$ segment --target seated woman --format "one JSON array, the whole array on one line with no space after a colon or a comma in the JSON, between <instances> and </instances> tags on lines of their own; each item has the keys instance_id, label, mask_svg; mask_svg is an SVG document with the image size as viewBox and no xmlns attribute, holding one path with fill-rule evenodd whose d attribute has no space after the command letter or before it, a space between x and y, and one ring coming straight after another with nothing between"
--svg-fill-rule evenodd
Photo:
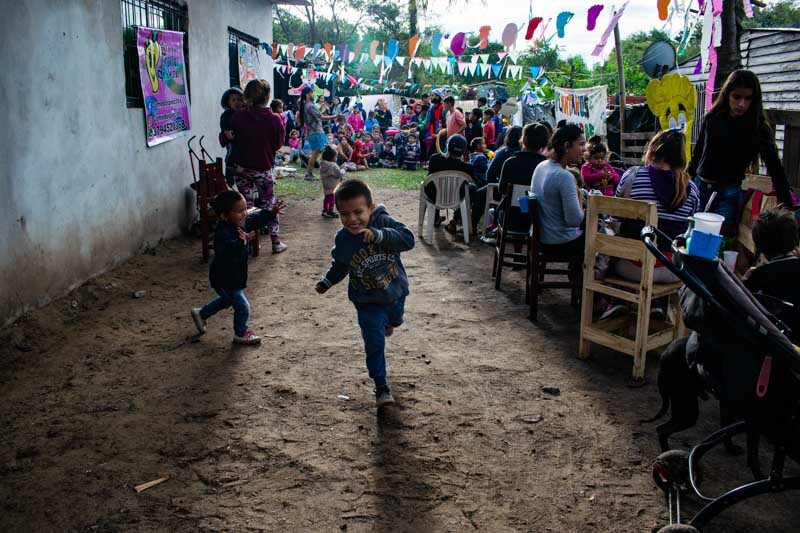
<instances>
[{"instance_id":1,"label":"seated woman","mask_svg":"<svg viewBox=\"0 0 800 533\"><path fill-rule=\"evenodd\" d=\"M648 144L643 159L645 164L628 170L622 177L616 191L616 196L657 203L658 228L669 236L669 241L659 239L658 246L668 257L672 239L685 232L688 226L688 218L700 209L699 191L686 172L685 139L683 132L673 130L665 130L656 134ZM632 281L639 281L641 277L641 266L626 260L618 259L614 267L617 274ZM637 238L643 226L643 222L624 220L619 234L632 238ZM659 283L679 281L665 266L657 264L654 273L654 282Z\"/></svg>"},{"instance_id":2,"label":"seated woman","mask_svg":"<svg viewBox=\"0 0 800 533\"><path fill-rule=\"evenodd\" d=\"M581 163L586 140L582 131L577 125L568 123L555 130L547 147L550 151L550 157L535 168L531 182L531 191L538 197L540 216L542 250L574 258L582 257L584 253L584 232L582 227L585 215L583 207L579 199L577 184L573 174L568 171L566 167Z\"/></svg>"}]
</instances>

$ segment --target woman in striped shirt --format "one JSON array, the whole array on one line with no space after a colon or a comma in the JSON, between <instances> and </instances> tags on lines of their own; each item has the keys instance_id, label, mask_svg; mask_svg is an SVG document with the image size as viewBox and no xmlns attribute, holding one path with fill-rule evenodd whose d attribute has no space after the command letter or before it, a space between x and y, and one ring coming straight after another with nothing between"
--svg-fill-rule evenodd
<instances>
[{"instance_id":1,"label":"woman in striped shirt","mask_svg":"<svg viewBox=\"0 0 800 533\"><path fill-rule=\"evenodd\" d=\"M616 190L616 196L657 203L658 228L670 237L670 242L658 242L659 248L669 257L670 244L673 239L686 231L689 222L688 218L700 209L699 193L697 187L691 180L686 171L685 144L684 134L678 130L665 130L656 134L648 144L643 160L645 164L628 170L623 176ZM615 265L616 273L622 277L635 281L641 280L641 265L620 258ZM626 220L622 224L621 235L637 239L644 222ZM654 274L654 282L661 283L677 281L676 277L658 262Z\"/></svg>"}]
</instances>

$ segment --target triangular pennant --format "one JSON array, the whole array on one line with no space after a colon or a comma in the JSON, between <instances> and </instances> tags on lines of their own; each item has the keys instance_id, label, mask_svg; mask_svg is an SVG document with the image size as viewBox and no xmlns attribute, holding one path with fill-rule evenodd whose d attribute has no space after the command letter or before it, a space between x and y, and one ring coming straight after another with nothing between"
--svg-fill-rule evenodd
<instances>
[{"instance_id":1,"label":"triangular pennant","mask_svg":"<svg viewBox=\"0 0 800 533\"><path fill-rule=\"evenodd\" d=\"M486 66L485 67L486 75L487 79L490 79L492 76L492 68L488 65Z\"/></svg>"},{"instance_id":2,"label":"triangular pennant","mask_svg":"<svg viewBox=\"0 0 800 533\"><path fill-rule=\"evenodd\" d=\"M332 56L332 52L333 46L330 42L326 42L325 44L324 42L323 48L324 50L328 61L331 61Z\"/></svg>"},{"instance_id":3,"label":"triangular pennant","mask_svg":"<svg viewBox=\"0 0 800 533\"><path fill-rule=\"evenodd\" d=\"M520 52L510 52L508 56L509 58L512 62L517 63L519 59L520 55Z\"/></svg>"},{"instance_id":4,"label":"triangular pennant","mask_svg":"<svg viewBox=\"0 0 800 533\"><path fill-rule=\"evenodd\" d=\"M499 61L502 61L508 54L505 52L499 52L497 53Z\"/></svg>"},{"instance_id":5,"label":"triangular pennant","mask_svg":"<svg viewBox=\"0 0 800 533\"><path fill-rule=\"evenodd\" d=\"M424 58L423 61L424 67L429 71L431 70L432 62L433 61L429 58Z\"/></svg>"},{"instance_id":6,"label":"triangular pennant","mask_svg":"<svg viewBox=\"0 0 800 533\"><path fill-rule=\"evenodd\" d=\"M383 60L383 56L380 56L376 55L373 59L372 61L373 63L376 67L380 64L381 64Z\"/></svg>"},{"instance_id":7,"label":"triangular pennant","mask_svg":"<svg viewBox=\"0 0 800 533\"><path fill-rule=\"evenodd\" d=\"M528 68L530 68L531 76L534 80L539 78L538 77L540 76L542 68L541 66L532 66Z\"/></svg>"},{"instance_id":8,"label":"triangular pennant","mask_svg":"<svg viewBox=\"0 0 800 533\"><path fill-rule=\"evenodd\" d=\"M503 69L503 65L501 64L491 64L491 69L493 73L496 78L499 78L500 73Z\"/></svg>"},{"instance_id":9,"label":"triangular pennant","mask_svg":"<svg viewBox=\"0 0 800 533\"><path fill-rule=\"evenodd\" d=\"M458 71L460 75L464 75L466 68L469 64L468 62L458 62Z\"/></svg>"},{"instance_id":10,"label":"triangular pennant","mask_svg":"<svg viewBox=\"0 0 800 533\"><path fill-rule=\"evenodd\" d=\"M480 59L484 64L488 63L488 59L490 54L479 54L479 56L478 56Z\"/></svg>"},{"instance_id":11,"label":"triangular pennant","mask_svg":"<svg viewBox=\"0 0 800 533\"><path fill-rule=\"evenodd\" d=\"M432 37L431 45L432 49L432 54L435 55L439 53L439 48L441 41L442 37L442 33L435 33Z\"/></svg>"},{"instance_id":12,"label":"triangular pennant","mask_svg":"<svg viewBox=\"0 0 800 533\"><path fill-rule=\"evenodd\" d=\"M413 58L413 63L418 67L422 64L423 60L423 58L415 58L417 57Z\"/></svg>"},{"instance_id":13,"label":"triangular pennant","mask_svg":"<svg viewBox=\"0 0 800 533\"><path fill-rule=\"evenodd\" d=\"M405 62L407 58L406 56L396 56L395 60L402 66L405 66Z\"/></svg>"}]
</instances>

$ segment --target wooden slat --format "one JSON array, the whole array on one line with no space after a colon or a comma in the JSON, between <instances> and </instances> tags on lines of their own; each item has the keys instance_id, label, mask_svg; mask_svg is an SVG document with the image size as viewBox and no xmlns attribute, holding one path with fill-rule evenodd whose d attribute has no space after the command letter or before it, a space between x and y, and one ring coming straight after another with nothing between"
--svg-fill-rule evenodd
<instances>
[{"instance_id":1,"label":"wooden slat","mask_svg":"<svg viewBox=\"0 0 800 533\"><path fill-rule=\"evenodd\" d=\"M626 145L625 150L626 155L631 154L644 154L646 147L647 149L647 145Z\"/></svg>"},{"instance_id":2,"label":"wooden slat","mask_svg":"<svg viewBox=\"0 0 800 533\"><path fill-rule=\"evenodd\" d=\"M748 56L751 58L776 55L783 57L794 52L800 51L800 40L790 41L763 46L755 40L751 40L750 43Z\"/></svg>"},{"instance_id":3,"label":"wooden slat","mask_svg":"<svg viewBox=\"0 0 800 533\"><path fill-rule=\"evenodd\" d=\"M660 332L653 334L648 335L647 344L647 351L652 350L670 343L674 340L675 334L671 327Z\"/></svg>"},{"instance_id":4,"label":"wooden slat","mask_svg":"<svg viewBox=\"0 0 800 533\"><path fill-rule=\"evenodd\" d=\"M589 281L584 283L585 286L588 290L602 294L615 297L632 303L638 303L639 298L638 294L633 294L624 290L607 285L597 281Z\"/></svg>"},{"instance_id":5,"label":"wooden slat","mask_svg":"<svg viewBox=\"0 0 800 533\"><path fill-rule=\"evenodd\" d=\"M589 197L588 202L594 205L598 212L617 218L625 218L651 222L651 225L656 225L657 217L656 205L652 202L615 197L593 195Z\"/></svg>"},{"instance_id":6,"label":"wooden slat","mask_svg":"<svg viewBox=\"0 0 800 533\"><path fill-rule=\"evenodd\" d=\"M626 164L626 166L636 165L640 165L643 163L641 158L629 157L623 157L625 156L621 157L622 161Z\"/></svg>"},{"instance_id":7,"label":"wooden slat","mask_svg":"<svg viewBox=\"0 0 800 533\"><path fill-rule=\"evenodd\" d=\"M621 134L621 140L650 140L654 136L656 132L636 132L630 133L626 132Z\"/></svg>"},{"instance_id":8,"label":"wooden slat","mask_svg":"<svg viewBox=\"0 0 800 533\"><path fill-rule=\"evenodd\" d=\"M603 331L593 326L587 326L583 328L583 337L590 342L601 345L632 356L634 353L634 341L630 339L611 333Z\"/></svg>"},{"instance_id":9,"label":"wooden slat","mask_svg":"<svg viewBox=\"0 0 800 533\"><path fill-rule=\"evenodd\" d=\"M742 39L748 43L748 47L752 49L768 47L768 46L787 42L795 42L800 38L800 34L793 32L772 31L772 33L761 35L750 34Z\"/></svg>"},{"instance_id":10,"label":"wooden slat","mask_svg":"<svg viewBox=\"0 0 800 533\"><path fill-rule=\"evenodd\" d=\"M683 282L677 282L673 283L654 283L652 291L652 298L659 298L674 293L678 292L683 285Z\"/></svg>"}]
</instances>

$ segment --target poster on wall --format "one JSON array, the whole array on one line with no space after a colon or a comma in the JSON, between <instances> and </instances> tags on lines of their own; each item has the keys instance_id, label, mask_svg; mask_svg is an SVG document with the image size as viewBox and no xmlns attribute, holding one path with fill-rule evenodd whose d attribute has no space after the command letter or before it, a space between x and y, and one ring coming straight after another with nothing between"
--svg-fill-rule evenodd
<instances>
[{"instance_id":1,"label":"poster on wall","mask_svg":"<svg viewBox=\"0 0 800 533\"><path fill-rule=\"evenodd\" d=\"M607 86L598 86L593 88L575 89L555 87L556 96L555 117L557 122L563 120L579 125L583 129L586 138L596 135L606 135L605 121L606 117L607 95Z\"/></svg>"},{"instance_id":2,"label":"poster on wall","mask_svg":"<svg viewBox=\"0 0 800 533\"><path fill-rule=\"evenodd\" d=\"M253 80L258 78L257 69L259 63L258 48L240 40L238 48L239 78L240 87L244 89L249 81Z\"/></svg>"},{"instance_id":3,"label":"poster on wall","mask_svg":"<svg viewBox=\"0 0 800 533\"><path fill-rule=\"evenodd\" d=\"M137 47L139 59L140 80L144 103L147 147L151 147L182 136L191 131L190 109L184 55L183 40L185 36L183 32L166 31L143 27L137 27Z\"/></svg>"}]
</instances>

